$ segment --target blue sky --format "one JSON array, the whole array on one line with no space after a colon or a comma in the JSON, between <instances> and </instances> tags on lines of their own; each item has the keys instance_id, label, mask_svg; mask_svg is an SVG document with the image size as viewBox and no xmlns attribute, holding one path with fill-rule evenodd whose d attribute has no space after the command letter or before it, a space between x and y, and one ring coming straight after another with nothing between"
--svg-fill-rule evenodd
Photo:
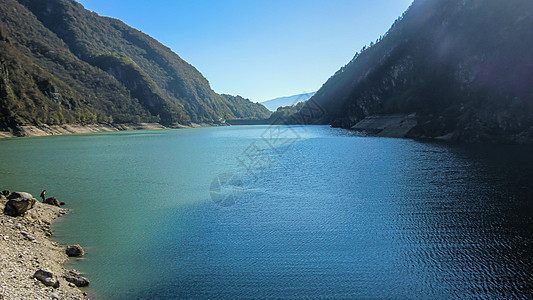
<instances>
[{"instance_id":1,"label":"blue sky","mask_svg":"<svg viewBox=\"0 0 533 300\"><path fill-rule=\"evenodd\" d=\"M356 52L386 32L395 19L407 9L413 0L274 0L266 1L222 0L218 1L196 0L78 0L88 9L103 15L117 18L157 39L197 68L208 79L215 92L244 96L254 101L262 101L283 96L315 91L342 66L349 62Z\"/></svg>"}]
</instances>

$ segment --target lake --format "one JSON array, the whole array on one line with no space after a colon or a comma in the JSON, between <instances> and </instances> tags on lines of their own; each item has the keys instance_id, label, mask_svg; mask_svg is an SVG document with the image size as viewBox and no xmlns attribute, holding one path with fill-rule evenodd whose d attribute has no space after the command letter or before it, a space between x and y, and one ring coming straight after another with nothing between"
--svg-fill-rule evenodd
<instances>
[{"instance_id":1,"label":"lake","mask_svg":"<svg viewBox=\"0 0 533 300\"><path fill-rule=\"evenodd\" d=\"M74 211L54 224L54 239L66 244L78 243L85 247L87 254L84 259L71 262L68 267L80 270L91 280L90 296L96 299L306 298L423 299L449 298L522 299L533 297L533 150L526 146L459 145L398 139L363 137L354 132L322 126L235 126L223 127L7 139L0 140L0 189L23 190L38 196L43 188Z\"/></svg>"}]
</instances>

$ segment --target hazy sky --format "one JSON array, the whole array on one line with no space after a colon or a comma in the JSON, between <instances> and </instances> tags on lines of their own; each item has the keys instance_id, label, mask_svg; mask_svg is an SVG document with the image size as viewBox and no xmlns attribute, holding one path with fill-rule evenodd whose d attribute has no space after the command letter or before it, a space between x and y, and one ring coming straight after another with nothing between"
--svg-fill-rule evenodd
<instances>
[{"instance_id":1,"label":"hazy sky","mask_svg":"<svg viewBox=\"0 0 533 300\"><path fill-rule=\"evenodd\" d=\"M88 9L103 15L117 18L157 39L194 66L207 78L215 92L244 96L254 101L261 101L283 96L315 91L342 66L349 62L357 51L386 32L395 19L407 9L413 0L271 0L267 1L223 0L216 1L196 0L78 0Z\"/></svg>"}]
</instances>

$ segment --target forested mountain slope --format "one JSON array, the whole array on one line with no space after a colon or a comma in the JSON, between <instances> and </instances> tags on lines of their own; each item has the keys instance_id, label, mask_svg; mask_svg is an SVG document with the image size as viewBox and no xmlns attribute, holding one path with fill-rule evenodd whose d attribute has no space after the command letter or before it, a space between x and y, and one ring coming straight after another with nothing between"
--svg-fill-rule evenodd
<instances>
[{"instance_id":1,"label":"forested mountain slope","mask_svg":"<svg viewBox=\"0 0 533 300\"><path fill-rule=\"evenodd\" d=\"M0 0L0 126L9 128L24 124L101 123L159 122L166 125L177 123L186 124L193 122L217 122L224 119L249 118L267 118L271 113L263 106L238 97L238 101L215 93L201 73L169 49L152 38L118 20L100 16L83 8L79 3L71 0Z\"/></svg>"},{"instance_id":2,"label":"forested mountain slope","mask_svg":"<svg viewBox=\"0 0 533 300\"><path fill-rule=\"evenodd\" d=\"M485 141L533 143L533 46L533 1L525 0L506 1L494 0L415 0L406 13L398 19L385 36L355 55L354 59L330 78L310 101L308 105L318 105L327 113L314 121L349 128L370 115L416 114L417 125L407 135L413 137L444 137L448 139L473 142Z\"/></svg>"}]
</instances>

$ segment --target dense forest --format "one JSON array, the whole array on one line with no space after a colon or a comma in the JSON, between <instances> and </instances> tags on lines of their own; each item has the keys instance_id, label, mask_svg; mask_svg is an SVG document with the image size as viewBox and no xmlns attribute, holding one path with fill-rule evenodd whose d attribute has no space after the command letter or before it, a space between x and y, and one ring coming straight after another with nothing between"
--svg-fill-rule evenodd
<instances>
[{"instance_id":1,"label":"dense forest","mask_svg":"<svg viewBox=\"0 0 533 300\"><path fill-rule=\"evenodd\" d=\"M118 20L100 16L83 8L81 4L71 0L1 0L0 5L0 127L11 128L26 124L101 123L124 123L157 122L166 125L177 123L186 124L193 122L217 122L227 119L252 118L262 119L270 117L270 112L263 106L242 98L215 93L201 73L169 49L152 38Z\"/></svg>"},{"instance_id":2,"label":"dense forest","mask_svg":"<svg viewBox=\"0 0 533 300\"><path fill-rule=\"evenodd\" d=\"M508 1L490 0L415 0L409 9L397 20L386 34L357 53L353 59L329 79L311 100L312 105L319 105L327 113L315 121L325 124L349 128L369 115L411 114L415 112L418 125L408 134L413 137L445 137L449 139L472 142L494 142L533 143L533 51L533 1L525 0Z\"/></svg>"}]
</instances>

